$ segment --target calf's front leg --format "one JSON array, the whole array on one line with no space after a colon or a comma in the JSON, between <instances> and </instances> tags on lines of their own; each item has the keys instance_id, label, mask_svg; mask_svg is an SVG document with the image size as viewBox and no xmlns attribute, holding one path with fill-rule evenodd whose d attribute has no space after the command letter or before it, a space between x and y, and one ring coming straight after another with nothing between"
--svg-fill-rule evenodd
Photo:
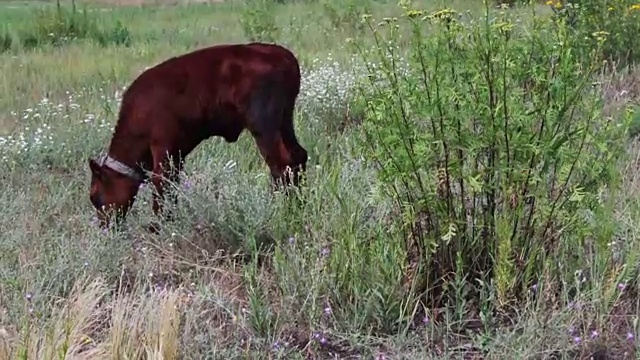
<instances>
[{"instance_id":1,"label":"calf's front leg","mask_svg":"<svg viewBox=\"0 0 640 360\"><path fill-rule=\"evenodd\" d=\"M155 216L169 221L173 220L173 210L166 207L167 198L171 198L171 202L174 206L177 205L177 197L171 186L170 182L179 183L179 177L183 162L179 159L170 159L166 150L158 150L153 151L154 159L153 173L151 179L151 181L155 189L152 196L152 209ZM150 225L150 230L154 232L158 231L158 225L154 223Z\"/></svg>"}]
</instances>

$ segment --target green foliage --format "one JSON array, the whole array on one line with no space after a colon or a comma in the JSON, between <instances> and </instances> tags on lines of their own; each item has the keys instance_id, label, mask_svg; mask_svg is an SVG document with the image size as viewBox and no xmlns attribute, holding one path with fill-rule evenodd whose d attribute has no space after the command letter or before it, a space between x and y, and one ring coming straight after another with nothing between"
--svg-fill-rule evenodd
<instances>
[{"instance_id":1,"label":"green foliage","mask_svg":"<svg viewBox=\"0 0 640 360\"><path fill-rule=\"evenodd\" d=\"M461 21L455 11L446 9L432 13L410 10L400 19L385 19L378 24L367 21L378 45L371 51L359 49L367 63L377 63L379 69L370 68L368 80L361 89L367 108L364 123L362 145L368 161L377 166L387 194L394 199L398 215L395 241L407 241L407 251L415 253L427 298L433 301L477 301L482 289L478 284L495 284L498 302L504 305L527 296L532 286L547 278L564 279L573 275L571 271L585 264L585 237L593 237L597 243L610 235L603 226L592 221L589 214L603 214L602 190L615 191L615 164L624 149L618 141L626 129L625 124L600 120L601 101L592 88L592 76L600 61L595 50L589 58L580 58L575 49L582 46L582 39L573 36L566 26L533 19L533 28L525 33L514 26L519 21L513 13L486 11L486 18ZM406 60L396 46L403 31L412 33ZM453 292L454 278L465 279L466 296Z\"/></svg>"},{"instance_id":2,"label":"green foliage","mask_svg":"<svg viewBox=\"0 0 640 360\"><path fill-rule=\"evenodd\" d=\"M31 20L27 25L21 25L16 32L16 37L23 48L32 49L45 45L60 46L79 40L88 40L93 41L102 46L115 45L129 46L131 42L130 30L119 21L111 28L102 28L98 23L95 17L89 14L86 8L81 11L77 9L75 1L72 1L71 9L64 8L58 0L55 8L48 7L34 10ZM12 46L13 38L8 30L0 38L0 50L9 50Z\"/></svg>"},{"instance_id":3,"label":"green foliage","mask_svg":"<svg viewBox=\"0 0 640 360\"><path fill-rule=\"evenodd\" d=\"M240 21L245 37L251 41L274 42L278 39L279 29L275 20L275 12L276 2L268 0L245 0L243 9L240 16Z\"/></svg>"},{"instance_id":4,"label":"green foliage","mask_svg":"<svg viewBox=\"0 0 640 360\"><path fill-rule=\"evenodd\" d=\"M360 20L362 15L371 12L371 2L366 0L350 0L337 2L328 0L325 0L322 4L325 15L329 20L334 31L337 29L344 29L352 33L362 33L366 28L365 24Z\"/></svg>"},{"instance_id":5,"label":"green foliage","mask_svg":"<svg viewBox=\"0 0 640 360\"><path fill-rule=\"evenodd\" d=\"M12 36L11 35L6 26L5 27L4 31L0 34L0 53L1 53L10 49L13 42Z\"/></svg>"},{"instance_id":6,"label":"green foliage","mask_svg":"<svg viewBox=\"0 0 640 360\"><path fill-rule=\"evenodd\" d=\"M640 4L634 0L577 0L573 1L551 0L546 3L553 9L556 16L565 21L571 26L574 32L574 36L582 41L582 47L576 47L584 52L594 48L596 43L603 43L599 47L606 60L618 62L622 65L636 62L640 57L640 53L637 49L640 45L637 35L640 31Z\"/></svg>"},{"instance_id":7,"label":"green foliage","mask_svg":"<svg viewBox=\"0 0 640 360\"><path fill-rule=\"evenodd\" d=\"M298 3L306 4L310 4L318 2L318 0L271 0L271 2L279 4L300 4Z\"/></svg>"},{"instance_id":8,"label":"green foliage","mask_svg":"<svg viewBox=\"0 0 640 360\"><path fill-rule=\"evenodd\" d=\"M629 131L629 135L634 138L640 135L640 107L636 106L632 109L632 112Z\"/></svg>"}]
</instances>

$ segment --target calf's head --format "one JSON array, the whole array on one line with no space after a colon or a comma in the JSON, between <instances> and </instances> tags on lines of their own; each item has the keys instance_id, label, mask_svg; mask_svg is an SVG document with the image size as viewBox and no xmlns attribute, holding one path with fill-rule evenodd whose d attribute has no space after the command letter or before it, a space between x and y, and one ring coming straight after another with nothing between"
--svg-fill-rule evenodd
<instances>
[{"instance_id":1,"label":"calf's head","mask_svg":"<svg viewBox=\"0 0 640 360\"><path fill-rule=\"evenodd\" d=\"M89 165L91 176L89 199L96 210L96 214L101 227L108 228L111 217L117 222L121 221L126 215L132 205L138 190L140 182L128 176L103 165L93 159L89 159Z\"/></svg>"}]
</instances>

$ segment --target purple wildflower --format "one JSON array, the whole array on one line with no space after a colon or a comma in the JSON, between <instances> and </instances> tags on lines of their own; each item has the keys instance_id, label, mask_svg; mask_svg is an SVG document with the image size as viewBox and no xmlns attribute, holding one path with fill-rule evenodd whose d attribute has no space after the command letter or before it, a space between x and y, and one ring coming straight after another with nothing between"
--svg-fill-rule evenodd
<instances>
[{"instance_id":1,"label":"purple wildflower","mask_svg":"<svg viewBox=\"0 0 640 360\"><path fill-rule=\"evenodd\" d=\"M325 335L319 332L318 332L313 335L313 336L321 345L325 345L329 342L328 341Z\"/></svg>"},{"instance_id":2,"label":"purple wildflower","mask_svg":"<svg viewBox=\"0 0 640 360\"><path fill-rule=\"evenodd\" d=\"M580 344L581 340L581 338L576 336L576 337L573 338L574 343L576 344Z\"/></svg>"},{"instance_id":3,"label":"purple wildflower","mask_svg":"<svg viewBox=\"0 0 640 360\"><path fill-rule=\"evenodd\" d=\"M634 338L634 334L631 332L627 332L626 339L630 341L632 341Z\"/></svg>"},{"instance_id":4,"label":"purple wildflower","mask_svg":"<svg viewBox=\"0 0 640 360\"><path fill-rule=\"evenodd\" d=\"M31 301L31 300L33 296L30 292L27 292L25 296L25 297L27 301Z\"/></svg>"},{"instance_id":5,"label":"purple wildflower","mask_svg":"<svg viewBox=\"0 0 640 360\"><path fill-rule=\"evenodd\" d=\"M577 310L581 310L582 308L582 306L580 302L578 301L573 301L569 304L569 308L572 309Z\"/></svg>"},{"instance_id":6,"label":"purple wildflower","mask_svg":"<svg viewBox=\"0 0 640 360\"><path fill-rule=\"evenodd\" d=\"M538 286L538 284L533 284L531 288L533 292L537 292Z\"/></svg>"},{"instance_id":7,"label":"purple wildflower","mask_svg":"<svg viewBox=\"0 0 640 360\"><path fill-rule=\"evenodd\" d=\"M326 247L321 250L321 255L326 257L327 256L330 254L330 249L327 247Z\"/></svg>"},{"instance_id":8,"label":"purple wildflower","mask_svg":"<svg viewBox=\"0 0 640 360\"><path fill-rule=\"evenodd\" d=\"M332 314L332 310L330 306L328 304L324 309L324 311L323 311L326 316L327 314L327 316Z\"/></svg>"},{"instance_id":9,"label":"purple wildflower","mask_svg":"<svg viewBox=\"0 0 640 360\"><path fill-rule=\"evenodd\" d=\"M624 283L619 283L617 286L617 287L620 291L624 291L626 287L626 284Z\"/></svg>"},{"instance_id":10,"label":"purple wildflower","mask_svg":"<svg viewBox=\"0 0 640 360\"><path fill-rule=\"evenodd\" d=\"M598 337L599 333L595 330L594 329L591 333L591 338L593 339L597 337Z\"/></svg>"},{"instance_id":11,"label":"purple wildflower","mask_svg":"<svg viewBox=\"0 0 640 360\"><path fill-rule=\"evenodd\" d=\"M295 237L291 237L288 239L288 243L291 245L294 245L296 241Z\"/></svg>"}]
</instances>

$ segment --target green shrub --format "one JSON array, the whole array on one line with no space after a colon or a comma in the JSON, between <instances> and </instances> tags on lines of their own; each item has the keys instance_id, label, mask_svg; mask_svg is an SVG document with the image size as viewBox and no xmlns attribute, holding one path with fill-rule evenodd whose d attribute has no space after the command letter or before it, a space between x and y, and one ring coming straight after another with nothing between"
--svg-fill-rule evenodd
<instances>
[{"instance_id":1,"label":"green shrub","mask_svg":"<svg viewBox=\"0 0 640 360\"><path fill-rule=\"evenodd\" d=\"M242 28L246 38L251 41L275 42L277 39L279 34L279 30L276 24L274 13L275 2L267 0L244 0L244 7L240 15L240 20Z\"/></svg>"},{"instance_id":2,"label":"green shrub","mask_svg":"<svg viewBox=\"0 0 640 360\"><path fill-rule=\"evenodd\" d=\"M370 1L364 0L350 0L342 2L324 1L322 5L325 15L329 20L332 26L331 30L336 32L336 29L343 29L355 34L363 32L366 28L363 22L360 21L362 14L371 13L371 5Z\"/></svg>"},{"instance_id":3,"label":"green shrub","mask_svg":"<svg viewBox=\"0 0 640 360\"><path fill-rule=\"evenodd\" d=\"M632 110L632 112L630 124L629 135L634 138L640 135L640 108L636 105Z\"/></svg>"},{"instance_id":4,"label":"green shrub","mask_svg":"<svg viewBox=\"0 0 640 360\"><path fill-rule=\"evenodd\" d=\"M120 45L129 46L131 42L130 30L119 21L111 28L103 28L99 26L95 18L91 16L86 9L79 11L72 0L71 9L63 8L58 0L55 8L43 8L35 10L33 16L28 25L20 28L17 32L17 36L23 48L30 49L45 45L60 46L79 40L91 40L102 46L113 45ZM5 41L0 40L6 46L0 46L0 50L7 50L11 47L11 43L8 30L6 32Z\"/></svg>"},{"instance_id":5,"label":"green shrub","mask_svg":"<svg viewBox=\"0 0 640 360\"><path fill-rule=\"evenodd\" d=\"M640 53L637 49L640 44L637 35L640 31L640 5L634 0L579 0L571 1L551 0L546 2L553 9L557 17L565 20L572 27L575 32L574 36L582 41L581 51L589 51L595 43L605 39L600 49L606 60L617 62L623 65L637 61L640 57Z\"/></svg>"},{"instance_id":6,"label":"green shrub","mask_svg":"<svg viewBox=\"0 0 640 360\"><path fill-rule=\"evenodd\" d=\"M520 31L514 26L519 20L510 12L495 12L487 7L485 19L460 21L457 12L447 9L428 14L408 9L404 17L384 20L376 25L370 18L367 22L378 45L371 50L356 46L367 64L377 63L379 67L369 69L368 79L361 87L361 101L366 107L361 140L366 162L377 166L384 191L394 200L397 216L388 230L395 242L405 242L406 264L400 266L415 270L410 275L419 291L406 293L405 297L424 295L430 304L447 303L462 311L467 300L478 305L489 298L504 306L523 299L541 286L556 288L574 282L574 271L585 267L592 250L609 259L611 254L606 245L612 235L612 221L602 194L615 189L617 179L616 164L625 147L619 142L628 126L600 118L601 102L592 84L592 75L600 63L601 41L590 53L580 54L575 50L583 47L582 39L574 36L566 25L554 23L542 18L534 18L528 31ZM398 50L399 36L411 32L409 53L403 54Z\"/></svg>"},{"instance_id":7,"label":"green shrub","mask_svg":"<svg viewBox=\"0 0 640 360\"><path fill-rule=\"evenodd\" d=\"M9 29L5 27L4 31L0 34L0 53L1 53L10 49L13 43L13 40L11 35L8 30Z\"/></svg>"}]
</instances>

